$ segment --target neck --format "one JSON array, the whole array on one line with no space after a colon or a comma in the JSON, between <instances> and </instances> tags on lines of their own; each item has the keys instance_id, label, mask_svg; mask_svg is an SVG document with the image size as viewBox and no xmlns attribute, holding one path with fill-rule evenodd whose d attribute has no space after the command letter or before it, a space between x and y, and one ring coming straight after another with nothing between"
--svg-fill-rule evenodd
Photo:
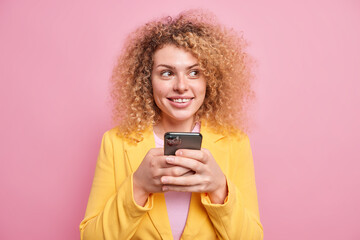
<instances>
[{"instance_id":1,"label":"neck","mask_svg":"<svg viewBox=\"0 0 360 240\"><path fill-rule=\"evenodd\" d=\"M160 138L164 138L163 137L166 132L191 132L193 129L195 125L195 121L194 118L191 119L183 121L180 122L175 120L175 121L165 119L161 119L159 123L154 126L154 131L156 135Z\"/></svg>"}]
</instances>

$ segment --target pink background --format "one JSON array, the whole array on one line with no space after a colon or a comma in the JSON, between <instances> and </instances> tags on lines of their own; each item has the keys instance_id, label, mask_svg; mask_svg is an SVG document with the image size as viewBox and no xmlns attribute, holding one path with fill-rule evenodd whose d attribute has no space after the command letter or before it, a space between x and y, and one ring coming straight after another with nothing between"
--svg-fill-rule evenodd
<instances>
[{"instance_id":1,"label":"pink background","mask_svg":"<svg viewBox=\"0 0 360 240\"><path fill-rule=\"evenodd\" d=\"M80 0L46 1L0 0L0 76L1 132L0 157L1 161L0 180L0 239L79 239L78 226L84 214L102 134L112 126L108 94L108 79L124 38L135 27L157 16L176 13L191 7L205 7L217 14L221 22L243 31L251 44L250 51L258 61L256 86L258 97L253 112L256 126L250 136L253 149L261 218L266 240L338 239L360 239L359 221L360 209L359 179L360 93L360 2L356 0L288 1L284 0L270 1L197 1L193 0L171 1L90 1Z\"/></svg>"}]
</instances>

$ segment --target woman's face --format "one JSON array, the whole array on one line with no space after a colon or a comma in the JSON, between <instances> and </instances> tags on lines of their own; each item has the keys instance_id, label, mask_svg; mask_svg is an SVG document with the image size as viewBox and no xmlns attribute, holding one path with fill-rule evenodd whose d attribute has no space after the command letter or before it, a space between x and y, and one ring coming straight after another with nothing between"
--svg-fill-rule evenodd
<instances>
[{"instance_id":1,"label":"woman's face","mask_svg":"<svg viewBox=\"0 0 360 240\"><path fill-rule=\"evenodd\" d=\"M160 108L162 120L174 121L192 121L196 113L203 103L206 91L206 81L200 70L198 61L191 53L184 50L173 45L166 45L154 52L154 63L151 78L155 103Z\"/></svg>"}]
</instances>

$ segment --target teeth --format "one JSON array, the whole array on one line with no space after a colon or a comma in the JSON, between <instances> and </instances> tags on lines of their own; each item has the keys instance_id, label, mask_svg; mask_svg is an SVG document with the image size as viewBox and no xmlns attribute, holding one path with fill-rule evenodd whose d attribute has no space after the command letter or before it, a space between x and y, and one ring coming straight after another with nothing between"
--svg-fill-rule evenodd
<instances>
[{"instance_id":1,"label":"teeth","mask_svg":"<svg viewBox=\"0 0 360 240\"><path fill-rule=\"evenodd\" d=\"M182 103L189 102L191 100L189 99L173 99L171 100L175 102Z\"/></svg>"}]
</instances>

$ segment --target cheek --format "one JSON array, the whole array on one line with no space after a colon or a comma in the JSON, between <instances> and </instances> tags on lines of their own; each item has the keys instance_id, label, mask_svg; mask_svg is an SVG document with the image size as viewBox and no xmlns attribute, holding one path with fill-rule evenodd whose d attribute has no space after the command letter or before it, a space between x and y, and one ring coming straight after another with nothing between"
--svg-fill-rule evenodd
<instances>
[{"instance_id":1,"label":"cheek","mask_svg":"<svg viewBox=\"0 0 360 240\"><path fill-rule=\"evenodd\" d=\"M206 83L204 83L201 87L201 91L202 101L201 105L204 104L206 96Z\"/></svg>"},{"instance_id":2,"label":"cheek","mask_svg":"<svg viewBox=\"0 0 360 240\"><path fill-rule=\"evenodd\" d=\"M158 96L161 92L160 88L161 90L161 88L156 82L152 82L153 94L154 98L157 98Z\"/></svg>"},{"instance_id":3,"label":"cheek","mask_svg":"<svg viewBox=\"0 0 360 240\"><path fill-rule=\"evenodd\" d=\"M155 89L154 87L153 94L155 99L158 98L162 98L164 95L164 91L163 91L160 89Z\"/></svg>"},{"instance_id":4,"label":"cheek","mask_svg":"<svg viewBox=\"0 0 360 240\"><path fill-rule=\"evenodd\" d=\"M203 81L199 87L199 89L202 89L198 92L201 92L199 93L205 97L206 93L206 83L204 80L204 83Z\"/></svg>"},{"instance_id":5,"label":"cheek","mask_svg":"<svg viewBox=\"0 0 360 240\"><path fill-rule=\"evenodd\" d=\"M153 97L156 104L159 108L159 104L162 105L163 100L165 97L165 91L160 87L153 87Z\"/></svg>"},{"instance_id":6,"label":"cheek","mask_svg":"<svg viewBox=\"0 0 360 240\"><path fill-rule=\"evenodd\" d=\"M164 97L170 91L171 87L170 85L164 82L157 81L153 81L152 83L153 87L153 92L154 98Z\"/></svg>"}]
</instances>

